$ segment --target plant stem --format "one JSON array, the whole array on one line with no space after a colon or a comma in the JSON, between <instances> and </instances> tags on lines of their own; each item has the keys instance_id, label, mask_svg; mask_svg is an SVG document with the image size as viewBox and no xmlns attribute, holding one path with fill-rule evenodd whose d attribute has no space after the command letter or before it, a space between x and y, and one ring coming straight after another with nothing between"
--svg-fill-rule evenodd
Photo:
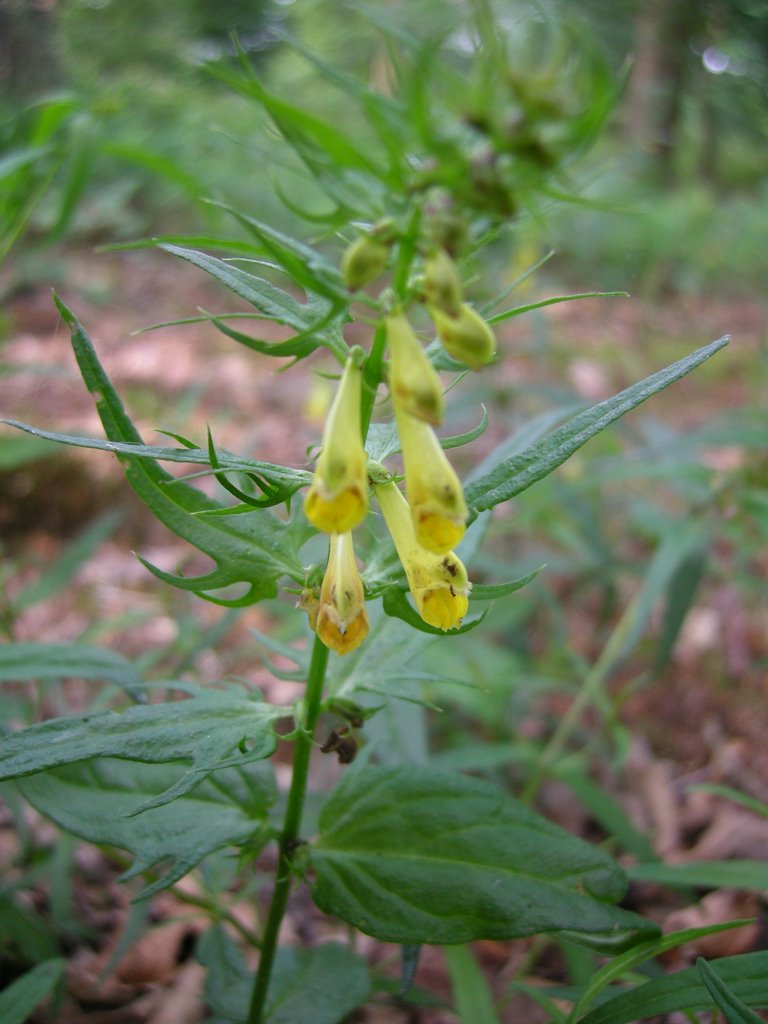
<instances>
[{"instance_id":1,"label":"plant stem","mask_svg":"<svg viewBox=\"0 0 768 1024\"><path fill-rule=\"evenodd\" d=\"M292 878L291 863L299 836L315 728L320 707L329 652L319 637L315 637L307 681L304 722L299 723L294 745L293 770L283 826L279 842L279 851L276 880L261 944L261 952L246 1024L262 1024L265 1004L277 946L278 935L289 897Z\"/></svg>"}]
</instances>

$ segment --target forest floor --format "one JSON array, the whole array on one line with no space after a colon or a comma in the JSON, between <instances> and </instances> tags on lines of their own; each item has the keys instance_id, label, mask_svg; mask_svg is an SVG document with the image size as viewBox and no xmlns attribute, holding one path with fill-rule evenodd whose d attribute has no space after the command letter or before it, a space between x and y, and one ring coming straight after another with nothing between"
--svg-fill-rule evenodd
<instances>
[{"instance_id":1,"label":"forest floor","mask_svg":"<svg viewBox=\"0 0 768 1024\"><path fill-rule=\"evenodd\" d=\"M16 641L65 642L84 638L143 661L153 679L190 651L186 670L207 681L239 675L281 702L296 697L295 684L280 682L253 660L249 630L269 628L271 620L258 605L234 620L220 648L195 652L190 634L219 620L222 610L170 593L140 565L133 552L164 568L174 568L183 546L146 512L126 487L117 461L100 452L69 448L3 469L4 430L0 437L0 533L7 602L29 585L98 517L117 511L121 519L65 590L24 608L10 624ZM768 820L711 793L689 789L695 781L728 785L768 801L768 757L764 728L768 678L768 606L721 578L704 586L686 621L671 665L662 678L624 703L620 716L633 737L627 788L613 795L666 861L766 859ZM203 323L169 327L150 334L132 334L148 324L193 315L196 308L224 311L222 296L198 271L155 253L116 253L104 256L72 253L62 296L85 324L111 377L148 443L164 443L159 428L204 442L207 423L219 448L304 467L307 449L318 441L327 391L311 370L333 368L321 355L289 373L276 373L276 362L238 347ZM697 428L722 411L765 400L765 380L755 379L765 342L765 308L755 300L677 295L650 306L637 299L590 300L556 306L541 316L548 332L549 367L558 366L563 386L594 402L725 332L735 336L729 353L653 400L655 415L676 427ZM192 1024L203 1019L202 970L194 956L195 941L207 922L183 897L196 893L194 876L153 900L147 927L105 978L100 977L127 925L132 886L117 882L122 866L112 853L79 843L73 849L70 901L80 927L62 940L70 963L67 998L50 1024ZM6 305L7 338L1 350L0 415L67 434L103 435L94 406L80 378L47 287L19 291ZM755 923L710 937L671 956L669 966L686 966L698 955L716 957L766 947L768 928L757 896L724 887L687 896L639 882L630 891L630 906L669 928L751 917ZM433 997L436 1005L416 1008L385 1001L352 1015L355 1024L457 1024L440 949L423 950L415 984ZM546 950L529 964L531 942L479 942L474 949L498 995L525 969L528 983L545 985L558 977L559 960ZM497 398L510 380L537 379L540 363L524 317L503 336L507 358L493 379ZM346 937L346 930L323 920L304 891L295 893L284 938L311 942ZM92 684L75 680L35 693L36 716L79 710L93 697ZM9 811L0 820L0 871L11 884L27 877L24 849ZM542 793L545 812L566 827L593 838L594 822L554 785ZM726 475L750 456L736 443L701 452L702 462ZM398 973L398 950L362 936L356 946L386 973ZM40 874L21 893L28 906L45 917L52 898L50 879ZM500 1015L504 1024L545 1019L533 1002L515 994ZM40 849L56 843L54 827L30 812L27 823ZM484 445L504 437L503 400L498 401ZM577 602L568 607L575 632L591 630ZM236 912L256 927L253 910L244 903ZM6 981L13 979L13 957L1 962ZM768 575L766 556L752 571Z\"/></svg>"}]
</instances>

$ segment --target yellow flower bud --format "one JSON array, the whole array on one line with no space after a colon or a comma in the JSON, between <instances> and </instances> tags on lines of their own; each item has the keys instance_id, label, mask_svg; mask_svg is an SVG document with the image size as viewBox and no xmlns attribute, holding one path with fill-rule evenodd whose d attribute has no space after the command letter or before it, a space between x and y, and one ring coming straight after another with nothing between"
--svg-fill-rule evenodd
<instances>
[{"instance_id":1,"label":"yellow flower bud","mask_svg":"<svg viewBox=\"0 0 768 1024\"><path fill-rule=\"evenodd\" d=\"M314 480L305 498L304 507L306 516L315 527L327 533L344 533L359 524L366 515L368 506L367 461L361 437L360 414L362 370L350 358L347 363L324 429L322 450L317 463Z\"/></svg>"},{"instance_id":2,"label":"yellow flower bud","mask_svg":"<svg viewBox=\"0 0 768 1024\"><path fill-rule=\"evenodd\" d=\"M327 566L321 589L316 621L317 634L325 645L340 655L346 654L357 648L366 637L369 627L363 587L355 558L351 532L331 535Z\"/></svg>"},{"instance_id":3,"label":"yellow flower bud","mask_svg":"<svg viewBox=\"0 0 768 1024\"><path fill-rule=\"evenodd\" d=\"M411 415L437 426L442 421L444 405L442 386L438 375L421 346L408 320L400 311L387 317L385 321L387 339L390 353L389 386L394 399Z\"/></svg>"},{"instance_id":4,"label":"yellow flower bud","mask_svg":"<svg viewBox=\"0 0 768 1024\"><path fill-rule=\"evenodd\" d=\"M433 319L442 344L451 356L475 370L479 370L493 359L496 353L496 342L494 334L490 326L476 311L466 304L462 304L458 317L449 316L437 307L430 306L430 314Z\"/></svg>"},{"instance_id":5,"label":"yellow flower bud","mask_svg":"<svg viewBox=\"0 0 768 1024\"><path fill-rule=\"evenodd\" d=\"M423 548L417 541L408 504L394 482L375 486L377 498L407 577L410 590L420 616L428 624L445 631L459 626L468 609L468 595L471 588L464 565L452 551L436 554Z\"/></svg>"},{"instance_id":6,"label":"yellow flower bud","mask_svg":"<svg viewBox=\"0 0 768 1024\"><path fill-rule=\"evenodd\" d=\"M348 288L353 291L359 290L377 278L383 271L386 265L389 254L389 246L378 239L369 235L365 235L359 238L349 245L342 256L341 265L341 271Z\"/></svg>"},{"instance_id":7,"label":"yellow flower bud","mask_svg":"<svg viewBox=\"0 0 768 1024\"><path fill-rule=\"evenodd\" d=\"M409 415L395 401L395 411L404 465L407 498L410 506L417 541L423 547L437 554L448 551L457 544L464 534L468 512L461 484L431 427Z\"/></svg>"},{"instance_id":8,"label":"yellow flower bud","mask_svg":"<svg viewBox=\"0 0 768 1024\"><path fill-rule=\"evenodd\" d=\"M448 254L442 249L437 249L426 258L424 266L424 290L426 299L429 305L434 307L451 317L459 317L463 298L463 292L462 283L456 265Z\"/></svg>"}]
</instances>

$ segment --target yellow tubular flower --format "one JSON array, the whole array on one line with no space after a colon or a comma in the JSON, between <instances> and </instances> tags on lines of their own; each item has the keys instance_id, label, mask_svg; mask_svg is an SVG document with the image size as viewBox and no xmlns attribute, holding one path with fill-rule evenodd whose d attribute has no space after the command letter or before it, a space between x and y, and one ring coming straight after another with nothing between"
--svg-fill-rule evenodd
<instances>
[{"instance_id":1,"label":"yellow tubular flower","mask_svg":"<svg viewBox=\"0 0 768 1024\"><path fill-rule=\"evenodd\" d=\"M409 415L395 401L394 406L404 465L407 498L410 506L417 541L423 547L434 553L443 553L454 547L464 534L468 512L461 484L431 427Z\"/></svg>"},{"instance_id":2,"label":"yellow tubular flower","mask_svg":"<svg viewBox=\"0 0 768 1024\"><path fill-rule=\"evenodd\" d=\"M368 506L367 461L361 437L360 415L362 371L350 358L347 362L335 399L330 409L323 434L323 448L318 460L313 482L305 497L304 508L306 516L315 527L327 533L344 533L359 524L366 515Z\"/></svg>"},{"instance_id":3,"label":"yellow tubular flower","mask_svg":"<svg viewBox=\"0 0 768 1024\"><path fill-rule=\"evenodd\" d=\"M356 649L367 636L369 626L362 583L355 558L351 532L331 535L327 566L321 589L316 621L317 634L325 645L340 655L346 654Z\"/></svg>"},{"instance_id":4,"label":"yellow tubular flower","mask_svg":"<svg viewBox=\"0 0 768 1024\"><path fill-rule=\"evenodd\" d=\"M437 426L442 420L444 407L443 392L438 374L430 362L405 315L398 311L385 319L387 341L390 353L389 386L394 399L411 415Z\"/></svg>"},{"instance_id":5,"label":"yellow tubular flower","mask_svg":"<svg viewBox=\"0 0 768 1024\"><path fill-rule=\"evenodd\" d=\"M489 363L496 355L496 343L495 336L490 326L476 311L466 304L462 304L457 318L450 316L436 306L430 306L429 310L436 327L437 332L444 347L452 357L464 363L474 370L478 370Z\"/></svg>"},{"instance_id":6,"label":"yellow tubular flower","mask_svg":"<svg viewBox=\"0 0 768 1024\"><path fill-rule=\"evenodd\" d=\"M435 307L447 315L454 318L460 316L463 294L462 284L456 265L448 254L442 249L437 249L425 259L424 268L424 290L428 304Z\"/></svg>"},{"instance_id":7,"label":"yellow tubular flower","mask_svg":"<svg viewBox=\"0 0 768 1024\"><path fill-rule=\"evenodd\" d=\"M464 565L452 551L437 555L424 549L417 541L408 504L394 482L376 485L375 492L385 520L404 568L410 589L420 616L428 624L445 631L459 626L468 609L468 595L471 588Z\"/></svg>"}]
</instances>

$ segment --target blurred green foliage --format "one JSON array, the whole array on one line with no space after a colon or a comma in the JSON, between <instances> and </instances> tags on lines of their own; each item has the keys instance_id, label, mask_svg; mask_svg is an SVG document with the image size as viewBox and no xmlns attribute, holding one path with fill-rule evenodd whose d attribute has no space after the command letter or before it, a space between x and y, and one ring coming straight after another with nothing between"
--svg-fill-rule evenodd
<instances>
[{"instance_id":1,"label":"blurred green foliage","mask_svg":"<svg viewBox=\"0 0 768 1024\"><path fill-rule=\"evenodd\" d=\"M63 0L49 10L7 0L0 13L0 82L4 95L0 128L0 253L25 234L29 242L55 242L65 237L117 241L161 231L211 229L222 216L199 200L219 199L287 225L291 215L276 205L270 179L278 173L291 196L308 189L293 160L249 105L208 72L233 67L233 33L273 94L299 96L320 114L339 113L351 138L368 134L367 121L350 119L331 84L321 82L299 52L275 44L284 37L311 39L313 51L339 72L361 74L386 93L391 67L384 33L376 29L380 18L422 38L435 34L447 40L458 71L468 42L459 21L469 5L461 0L442 4L439 25L428 0L393 4L384 14L378 4L292 3L276 0L182 0L170 5L157 0ZM755 0L727 0L713 5L684 0L672 5L583 0L579 2L506 0L490 7L520 53L514 80L550 75L555 84L568 79L569 50L593 49L625 84L604 143L563 185L562 191L602 210L554 212L546 201L531 208L528 232L592 268L591 284L654 291L663 280L664 287L754 286L764 271L760 240L765 234L764 154L768 120L768 12ZM546 67L539 60L536 38L547 48L559 32L562 43ZM522 128L504 123L493 128L500 131ZM575 117L574 132L589 132ZM472 0L479 11L488 0Z\"/></svg>"}]
</instances>

